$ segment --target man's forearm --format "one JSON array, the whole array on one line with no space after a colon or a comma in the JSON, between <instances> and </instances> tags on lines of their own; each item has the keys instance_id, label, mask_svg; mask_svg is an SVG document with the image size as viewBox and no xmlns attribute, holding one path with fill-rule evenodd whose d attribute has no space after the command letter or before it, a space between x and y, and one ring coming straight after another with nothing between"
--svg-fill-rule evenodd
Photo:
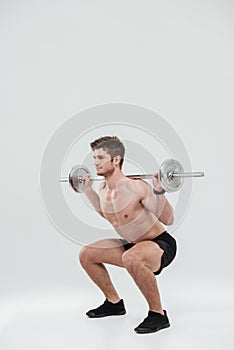
<instances>
[{"instance_id":1,"label":"man's forearm","mask_svg":"<svg viewBox=\"0 0 234 350\"><path fill-rule=\"evenodd\" d=\"M161 222L166 225L172 225L174 220L174 212L173 208L167 199L166 199L165 195L157 195L157 213L156 215Z\"/></svg>"},{"instance_id":2,"label":"man's forearm","mask_svg":"<svg viewBox=\"0 0 234 350\"><path fill-rule=\"evenodd\" d=\"M89 201L97 212L102 216L104 217L104 216L101 209L100 202L100 198L96 192L91 188L89 190L88 188L85 192L86 195L89 200Z\"/></svg>"}]
</instances>

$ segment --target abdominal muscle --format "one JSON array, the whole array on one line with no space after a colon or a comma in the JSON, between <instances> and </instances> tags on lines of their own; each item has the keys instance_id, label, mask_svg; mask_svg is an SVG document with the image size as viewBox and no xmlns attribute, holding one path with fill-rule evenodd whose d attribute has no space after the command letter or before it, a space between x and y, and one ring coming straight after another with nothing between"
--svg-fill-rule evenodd
<instances>
[{"instance_id":1,"label":"abdominal muscle","mask_svg":"<svg viewBox=\"0 0 234 350\"><path fill-rule=\"evenodd\" d=\"M142 209L141 213L137 213L136 217L131 220L128 224L121 225L121 222L115 222L111 223L115 229L118 234L129 242L133 242L134 243L139 242L145 240L150 240L156 237L162 233L165 229L163 225L159 221L157 217L151 213L147 212L146 210Z\"/></svg>"}]
</instances>

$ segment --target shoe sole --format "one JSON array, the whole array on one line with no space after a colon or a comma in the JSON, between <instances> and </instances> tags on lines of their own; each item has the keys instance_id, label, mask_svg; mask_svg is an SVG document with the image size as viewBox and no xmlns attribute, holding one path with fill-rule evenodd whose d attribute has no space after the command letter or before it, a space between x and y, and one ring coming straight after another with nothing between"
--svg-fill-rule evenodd
<instances>
[{"instance_id":1,"label":"shoe sole","mask_svg":"<svg viewBox=\"0 0 234 350\"><path fill-rule=\"evenodd\" d=\"M91 315L86 315L90 318L98 318L110 316L118 316L126 314L126 311L121 311L117 313L106 314L96 315L91 316L93 315L89 316Z\"/></svg>"},{"instance_id":2,"label":"shoe sole","mask_svg":"<svg viewBox=\"0 0 234 350\"><path fill-rule=\"evenodd\" d=\"M141 334L154 333L165 328L171 327L170 326L169 322L168 324L166 324L157 328L158 329L153 330L147 329L143 329L135 330L136 333Z\"/></svg>"}]
</instances>

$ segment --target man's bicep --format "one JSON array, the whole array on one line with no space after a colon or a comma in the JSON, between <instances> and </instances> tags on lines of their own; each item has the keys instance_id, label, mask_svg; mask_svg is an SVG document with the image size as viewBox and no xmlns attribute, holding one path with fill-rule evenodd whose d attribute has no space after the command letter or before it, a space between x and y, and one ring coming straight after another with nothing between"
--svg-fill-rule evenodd
<instances>
[{"instance_id":1,"label":"man's bicep","mask_svg":"<svg viewBox=\"0 0 234 350\"><path fill-rule=\"evenodd\" d=\"M142 198L141 202L144 207L148 210L156 214L157 208L157 198L153 193L152 189L148 183L146 187L145 185L142 192Z\"/></svg>"},{"instance_id":2,"label":"man's bicep","mask_svg":"<svg viewBox=\"0 0 234 350\"><path fill-rule=\"evenodd\" d=\"M101 201L102 203L102 194L103 196L102 192L106 185L106 182L105 181L101 183L99 187L97 192L99 199L99 208L98 212L102 217L106 219L103 211L102 205Z\"/></svg>"}]
</instances>

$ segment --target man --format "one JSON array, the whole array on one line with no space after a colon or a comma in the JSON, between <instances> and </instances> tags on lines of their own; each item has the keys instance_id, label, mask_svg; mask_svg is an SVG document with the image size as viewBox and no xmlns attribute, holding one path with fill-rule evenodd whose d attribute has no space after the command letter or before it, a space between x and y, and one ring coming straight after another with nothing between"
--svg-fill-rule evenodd
<instances>
[{"instance_id":1,"label":"man","mask_svg":"<svg viewBox=\"0 0 234 350\"><path fill-rule=\"evenodd\" d=\"M167 232L162 224L169 225L173 224L173 208L164 195L165 191L161 186L156 172L153 176L152 181L154 187L153 191L146 181L126 177L121 170L124 158L125 149L123 143L115 136L106 136L93 141L90 145L93 152L94 164L96 168L97 175L104 176L105 180L101 183L98 193L92 189L92 181L89 174L84 177L84 192L96 211L110 223L122 238L118 239L104 239L84 247L80 253L80 261L82 266L93 281L102 291L106 299L102 305L85 313L91 318L102 317L113 315L122 315L126 313L123 301L119 296L111 281L110 277L104 264L110 264L126 268L145 298L149 306L148 316L144 320L135 330L138 333L151 333L170 326L166 311L162 308L159 292L155 275L159 274L163 268L169 265L176 255L176 240Z\"/></svg>"}]
</instances>

